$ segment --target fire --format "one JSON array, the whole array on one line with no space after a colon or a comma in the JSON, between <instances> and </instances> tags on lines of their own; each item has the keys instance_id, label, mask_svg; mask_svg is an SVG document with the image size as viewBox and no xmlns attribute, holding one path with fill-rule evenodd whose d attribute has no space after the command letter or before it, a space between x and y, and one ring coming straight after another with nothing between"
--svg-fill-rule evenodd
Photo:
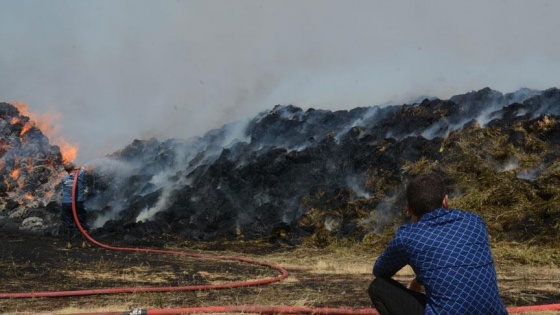
<instances>
[{"instance_id":1,"label":"fire","mask_svg":"<svg viewBox=\"0 0 560 315\"><path fill-rule=\"evenodd\" d=\"M27 104L19 102L14 102L13 105L17 107L21 115L29 117L30 121L25 124L20 134L21 137L33 127L37 127L42 133L47 136L52 143L59 146L63 157L63 162L72 162L76 159L79 147L66 141L65 139L58 134L59 132L55 122L60 118L60 114L45 113L47 114L37 114L30 111ZM13 119L11 123L15 123Z\"/></svg>"},{"instance_id":2,"label":"fire","mask_svg":"<svg viewBox=\"0 0 560 315\"><path fill-rule=\"evenodd\" d=\"M34 121L28 121L24 126L21 131L20 133L20 137L23 137L31 128L35 126L35 125Z\"/></svg>"},{"instance_id":3,"label":"fire","mask_svg":"<svg viewBox=\"0 0 560 315\"><path fill-rule=\"evenodd\" d=\"M31 127L35 126L41 130L46 136L55 135L58 133L58 129L55 123L60 117L60 115L51 113L41 114L34 113L30 111L27 104L15 101L13 105L17 107L21 115L26 116L30 118Z\"/></svg>"},{"instance_id":4,"label":"fire","mask_svg":"<svg viewBox=\"0 0 560 315\"><path fill-rule=\"evenodd\" d=\"M13 170L10 175L11 175L11 177L15 180L17 180L19 177L19 169L17 168Z\"/></svg>"},{"instance_id":5,"label":"fire","mask_svg":"<svg viewBox=\"0 0 560 315\"><path fill-rule=\"evenodd\" d=\"M59 145L63 160L63 162L73 162L76 158L78 152L79 146L70 144L63 139L61 138L59 141L58 145Z\"/></svg>"}]
</instances>

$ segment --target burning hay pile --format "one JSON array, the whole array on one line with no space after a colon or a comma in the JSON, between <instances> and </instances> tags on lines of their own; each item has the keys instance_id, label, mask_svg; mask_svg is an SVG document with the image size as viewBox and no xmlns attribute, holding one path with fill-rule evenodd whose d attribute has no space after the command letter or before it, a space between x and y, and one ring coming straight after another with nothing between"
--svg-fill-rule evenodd
<instances>
[{"instance_id":1,"label":"burning hay pile","mask_svg":"<svg viewBox=\"0 0 560 315\"><path fill-rule=\"evenodd\" d=\"M362 240L389 231L404 219L402 189L407 178L423 171L435 171L444 175L450 188L451 206L476 211L484 217L493 237L511 240L538 239L543 242L558 241L560 226L560 124L560 91L554 88L544 91L523 89L506 95L486 88L445 100L426 99L418 103L381 107L358 108L348 111L303 110L294 106L277 106L245 122L236 122L208 132L201 138L158 140L136 140L125 148L91 164L90 197L86 203L96 233L134 243L159 238L163 235L192 240L245 239L267 238L274 242L296 243L306 241L321 247L340 238ZM14 217L16 223L42 209L46 213L52 210L52 199L46 195L56 191L55 178L63 158L57 151L32 161L33 168L22 164L21 152L17 162L7 154L13 148L20 148L24 143L21 133L11 121L18 111L6 104L2 112L2 130L12 136L2 155L2 174L6 187L2 196L4 217ZM16 163L21 174L37 173L36 177L15 181L11 175ZM25 201L25 193L33 192L33 202L41 201L35 208ZM45 139L41 150L57 150ZM34 171L40 164L49 170ZM32 187L44 175L40 187ZM43 232L54 230L50 222Z\"/></svg>"},{"instance_id":2,"label":"burning hay pile","mask_svg":"<svg viewBox=\"0 0 560 315\"><path fill-rule=\"evenodd\" d=\"M55 194L58 182L58 175L62 168L63 158L59 147L50 145L48 139L29 117L22 115L17 107L6 103L0 103L0 229L19 229L34 232L55 228L58 223L58 194Z\"/></svg>"}]
</instances>

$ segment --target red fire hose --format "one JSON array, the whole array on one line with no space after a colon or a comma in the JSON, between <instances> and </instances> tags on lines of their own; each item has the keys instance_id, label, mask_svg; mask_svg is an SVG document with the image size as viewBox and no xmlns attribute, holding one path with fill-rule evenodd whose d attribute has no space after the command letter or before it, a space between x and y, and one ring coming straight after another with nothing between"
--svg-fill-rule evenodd
<instances>
[{"instance_id":1,"label":"red fire hose","mask_svg":"<svg viewBox=\"0 0 560 315\"><path fill-rule=\"evenodd\" d=\"M214 306L212 307L198 307L188 308L166 309L147 310L137 309L130 312L113 312L87 313L75 314L78 315L159 315L205 313L248 313L274 315L279 314L288 314L293 315L297 314L322 315L379 315L375 309L352 309L330 308L316 308L306 307L284 306ZM560 304L554 304L552 305L526 306L524 307L508 308L508 314L519 314L527 312L560 310Z\"/></svg>"},{"instance_id":2,"label":"red fire hose","mask_svg":"<svg viewBox=\"0 0 560 315\"><path fill-rule=\"evenodd\" d=\"M117 247L104 244L99 242L91 237L82 227L77 216L76 201L77 180L74 180L72 191L72 208L74 221L80 232L92 243L102 248L110 250L127 251L162 254L168 254L184 256L205 259L235 261L269 267L278 270L281 274L275 277L257 280L234 282L223 284L203 285L168 287L151 287L129 288L111 288L87 290L63 291L39 292L4 293L0 294L0 298L27 298L50 297L61 297L108 294L123 293L151 292L188 291L211 290L255 286L272 283L280 281L288 276L288 271L282 267L268 262L256 261L248 258L228 256L219 256L190 253L175 251L139 248ZM79 170L74 173L74 178L77 179Z\"/></svg>"},{"instance_id":3,"label":"red fire hose","mask_svg":"<svg viewBox=\"0 0 560 315\"><path fill-rule=\"evenodd\" d=\"M76 201L77 180L75 180L72 189L72 208L74 221L82 234L92 243L104 249L113 250L179 255L197 258L232 261L236 261L270 267L279 271L281 275L271 278L241 282L235 282L224 284L169 287L116 288L68 291L5 293L0 294L0 298L27 298L76 296L123 293L150 292L190 291L199 290L210 290L254 286L279 282L288 276L288 271L281 266L270 263L241 257L227 256L219 256L185 253L186 252L139 248L117 247L101 243L92 238L82 227L77 216ZM215 313L246 313L271 314L303 314L338 315L379 315L374 308L356 309L332 308L321 308L286 306L270 306L248 305L246 306L221 306L147 310L143 309L136 309L132 311L118 312L101 312L76 314L80 315L151 315L170 314ZM549 305L523 306L508 309L509 314L533 311L541 311L560 310L560 304L551 304ZM76 171L73 178L77 179L80 172Z\"/></svg>"}]
</instances>

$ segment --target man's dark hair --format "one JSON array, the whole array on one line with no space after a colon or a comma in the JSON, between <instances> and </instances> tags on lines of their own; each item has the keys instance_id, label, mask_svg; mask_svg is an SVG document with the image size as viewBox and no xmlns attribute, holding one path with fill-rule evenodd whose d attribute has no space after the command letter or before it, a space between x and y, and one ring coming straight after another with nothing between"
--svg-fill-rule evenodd
<instances>
[{"instance_id":1,"label":"man's dark hair","mask_svg":"<svg viewBox=\"0 0 560 315\"><path fill-rule=\"evenodd\" d=\"M442 207L442 202L447 192L445 185L441 177L433 173L420 175L412 179L407 185L406 192L407 203L414 213L419 217L426 213Z\"/></svg>"},{"instance_id":2,"label":"man's dark hair","mask_svg":"<svg viewBox=\"0 0 560 315\"><path fill-rule=\"evenodd\" d=\"M75 169L75 165L73 163L67 162L68 163L64 163L63 168L64 166L65 171L69 173L73 171Z\"/></svg>"}]
</instances>

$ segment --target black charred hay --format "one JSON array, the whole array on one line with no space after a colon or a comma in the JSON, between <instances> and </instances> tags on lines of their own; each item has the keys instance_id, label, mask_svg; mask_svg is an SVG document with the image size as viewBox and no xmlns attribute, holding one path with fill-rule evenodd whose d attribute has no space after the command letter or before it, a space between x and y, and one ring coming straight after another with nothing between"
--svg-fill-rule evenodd
<instances>
[{"instance_id":1,"label":"black charred hay","mask_svg":"<svg viewBox=\"0 0 560 315\"><path fill-rule=\"evenodd\" d=\"M90 165L90 197L86 205L95 234L132 243L163 239L161 235L186 240L265 239L278 243L297 244L305 240L322 247L339 238L358 240L391 231L404 220L402 190L408 178L421 172L434 171L444 176L450 189L451 206L476 211L486 219L491 234L495 239L552 243L560 239L560 125L560 91L555 88L543 91L524 89L508 95L486 88L444 100L426 99L419 103L381 107L357 108L347 111L303 110L294 106L277 106L260 114L248 122L236 122L208 132L202 138L158 140L136 140L125 148ZM59 187L52 181L62 170L60 153L37 129L22 138L21 130L25 120L13 106L0 103L0 229L18 229L40 234L56 234ZM24 224L29 217L35 218L33 229ZM18 177L12 176L16 167L19 171Z\"/></svg>"}]
</instances>

